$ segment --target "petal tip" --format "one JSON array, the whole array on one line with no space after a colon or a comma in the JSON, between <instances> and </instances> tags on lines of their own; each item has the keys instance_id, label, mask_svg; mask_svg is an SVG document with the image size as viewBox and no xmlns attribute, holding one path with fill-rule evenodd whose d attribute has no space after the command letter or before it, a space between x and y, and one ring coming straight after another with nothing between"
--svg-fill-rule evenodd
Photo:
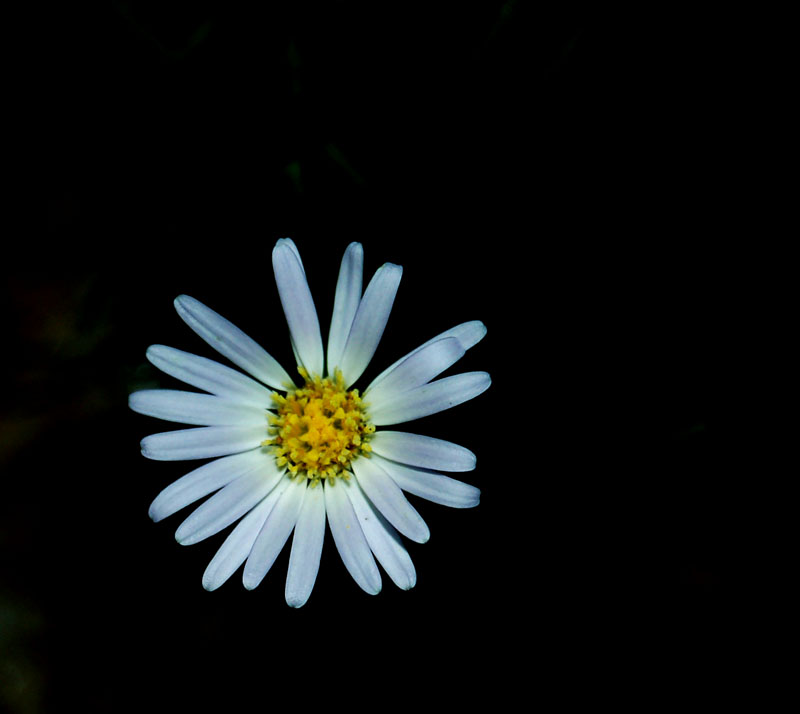
<instances>
[{"instance_id":1,"label":"petal tip","mask_svg":"<svg viewBox=\"0 0 800 714\"><path fill-rule=\"evenodd\" d=\"M416 584L416 577L412 577L414 578L410 578L407 582L400 586L402 590L406 591L410 590L414 588Z\"/></svg>"},{"instance_id":2,"label":"petal tip","mask_svg":"<svg viewBox=\"0 0 800 714\"><path fill-rule=\"evenodd\" d=\"M144 437L140 442L140 450L142 454L145 458L153 459L155 458L152 453L151 449L149 447L149 437Z\"/></svg>"},{"instance_id":3,"label":"petal tip","mask_svg":"<svg viewBox=\"0 0 800 714\"><path fill-rule=\"evenodd\" d=\"M183 309L187 308L191 303L196 302L193 298L185 294L180 294L173 300L173 304L179 312Z\"/></svg>"},{"instance_id":4,"label":"petal tip","mask_svg":"<svg viewBox=\"0 0 800 714\"><path fill-rule=\"evenodd\" d=\"M202 581L202 585L204 589L208 592L212 592L219 588L222 582L218 582L212 577L208 576L204 574Z\"/></svg>"},{"instance_id":5,"label":"petal tip","mask_svg":"<svg viewBox=\"0 0 800 714\"><path fill-rule=\"evenodd\" d=\"M286 595L286 602L288 606L293 608L298 609L304 606L308 600L308 596Z\"/></svg>"},{"instance_id":6,"label":"petal tip","mask_svg":"<svg viewBox=\"0 0 800 714\"><path fill-rule=\"evenodd\" d=\"M164 345L155 344L147 347L145 354L146 359L150 361L159 356L164 350Z\"/></svg>"},{"instance_id":7,"label":"petal tip","mask_svg":"<svg viewBox=\"0 0 800 714\"><path fill-rule=\"evenodd\" d=\"M292 239L287 237L277 239L275 246L274 246L273 250L273 256L284 250L288 250L295 254L297 253L297 248Z\"/></svg>"}]
</instances>

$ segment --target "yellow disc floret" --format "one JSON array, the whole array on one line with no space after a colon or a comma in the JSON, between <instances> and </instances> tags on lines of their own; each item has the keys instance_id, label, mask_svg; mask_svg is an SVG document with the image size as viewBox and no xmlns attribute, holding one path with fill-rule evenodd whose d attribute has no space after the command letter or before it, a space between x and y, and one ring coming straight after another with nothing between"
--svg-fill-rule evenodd
<instances>
[{"instance_id":1,"label":"yellow disc floret","mask_svg":"<svg viewBox=\"0 0 800 714\"><path fill-rule=\"evenodd\" d=\"M307 478L315 485L321 479L349 478L347 468L353 459L360 455L368 455L371 448L367 442L376 429L367 420L358 390L346 391L341 373L337 371L333 378L310 377L303 367L298 370L305 380L305 386L288 392L285 396L273 392L277 414L269 417L271 437L262 444L272 448L279 466L286 467L292 475Z\"/></svg>"}]
</instances>

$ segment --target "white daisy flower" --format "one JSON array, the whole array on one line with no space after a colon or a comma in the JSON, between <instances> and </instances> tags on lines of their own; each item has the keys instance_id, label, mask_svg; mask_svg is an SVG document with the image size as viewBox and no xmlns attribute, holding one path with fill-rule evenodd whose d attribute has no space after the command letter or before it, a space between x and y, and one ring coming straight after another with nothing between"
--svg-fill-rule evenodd
<instances>
[{"instance_id":1,"label":"white daisy flower","mask_svg":"<svg viewBox=\"0 0 800 714\"><path fill-rule=\"evenodd\" d=\"M270 354L226 319L193 298L181 294L174 302L179 315L199 336L248 375L223 364L167 346L152 345L146 358L162 371L206 393L161 389L143 390L130 394L129 405L135 412L196 427L149 435L140 442L143 456L159 461L211 459L165 488L153 502L148 513L156 522L213 493L177 528L176 539L183 545L197 543L237 522L209 564L201 580L208 591L218 588L243 564L243 585L251 590L261 582L293 532L284 597L290 606L301 607L311 594L318 571L327 522L344 565L362 590L375 595L382 587L377 561L395 584L406 590L416 585L416 570L398 533L419 544L428 541L429 528L402 492L456 508L474 507L479 501L479 489L443 474L475 469L475 455L464 447L432 437L384 429L450 408L477 396L491 385L486 372L471 372L435 379L485 336L486 329L480 321L465 322L429 340L379 374L362 393L351 387L366 369L384 332L402 273L402 267L388 263L379 268L362 294L363 248L354 242L345 251L337 283L326 355L319 321L297 247L290 239L280 239L272 252L274 272L302 382L299 386Z\"/></svg>"}]
</instances>

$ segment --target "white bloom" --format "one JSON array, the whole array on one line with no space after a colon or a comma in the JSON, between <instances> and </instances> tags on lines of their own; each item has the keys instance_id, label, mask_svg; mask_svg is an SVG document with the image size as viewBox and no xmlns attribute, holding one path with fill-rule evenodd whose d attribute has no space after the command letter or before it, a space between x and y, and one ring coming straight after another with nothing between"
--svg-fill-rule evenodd
<instances>
[{"instance_id":1,"label":"white bloom","mask_svg":"<svg viewBox=\"0 0 800 714\"><path fill-rule=\"evenodd\" d=\"M401 589L409 589L416 583L415 569L398 533L420 544L428 540L429 529L402 491L458 509L478 505L479 489L441 473L474 470L476 457L464 447L432 437L375 428L403 423L453 407L482 393L491 383L487 372L473 372L435 379L486 334L482 322L465 322L433 338L380 373L361 395L351 387L366 369L384 332L403 269L389 262L380 268L362 293L363 249L357 242L347 248L340 267L326 356L318 317L297 248L290 239L280 239L272 252L275 276L302 382L299 387L271 355L234 325L193 298L183 295L174 300L179 316L206 342L250 376L214 361L162 345L150 346L146 358L162 371L206 393L161 389L131 393L129 404L135 412L196 427L149 435L141 441L142 455L155 460L211 459L162 490L150 507L150 517L156 522L213 493L182 522L175 535L180 544L194 544L236 523L207 568L202 581L208 591L219 587L244 563L243 584L250 590L261 582L293 532L285 594L288 605L301 607L311 594L318 570L327 522L344 565L361 588L372 595L380 591L382 579L375 560Z\"/></svg>"}]
</instances>

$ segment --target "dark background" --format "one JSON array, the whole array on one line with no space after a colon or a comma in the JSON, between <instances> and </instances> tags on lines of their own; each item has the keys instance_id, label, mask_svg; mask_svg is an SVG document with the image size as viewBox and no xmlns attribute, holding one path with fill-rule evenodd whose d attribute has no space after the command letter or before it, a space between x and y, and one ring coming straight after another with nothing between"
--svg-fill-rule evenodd
<instances>
[{"instance_id":1,"label":"dark background","mask_svg":"<svg viewBox=\"0 0 800 714\"><path fill-rule=\"evenodd\" d=\"M653 672L678 672L719 644L727 615L754 583L747 517L739 505L751 447L731 413L731 326L747 302L729 289L738 256L728 230L747 221L748 206L735 195L743 154L728 151L736 134L737 83L748 73L729 15L678 8L611 14L578 2L315 3L117 2L43 5L22 31L18 87L33 206L6 253L3 268L3 389L0 431L0 691L13 712L126 711L239 701L262 707L311 704L313 699L345 706L464 702L489 692L499 707L531 686L568 699ZM315 590L306 607L294 612L282 600L288 548L256 591L246 592L238 575L213 594L202 590L200 576L223 536L183 549L172 538L181 516L153 525L146 514L153 497L193 465L146 462L137 441L165 425L127 411L127 393L139 387L170 384L143 359L148 344L161 343L213 356L173 312L173 297L187 292L227 316L289 367L291 352L272 274L271 248L284 235L297 241L326 332L339 259L350 240L365 244L367 276L386 260L404 265L405 273L385 338L361 386L395 358L458 322L481 318L490 331L458 367L491 371L494 386L475 401L407 427L471 447L479 467L464 478L483 490L479 508L461 512L414 500L432 530L428 545L408 544L418 571L417 588L401 593L386 577L382 594L370 599L353 584L328 540Z\"/></svg>"}]
</instances>

